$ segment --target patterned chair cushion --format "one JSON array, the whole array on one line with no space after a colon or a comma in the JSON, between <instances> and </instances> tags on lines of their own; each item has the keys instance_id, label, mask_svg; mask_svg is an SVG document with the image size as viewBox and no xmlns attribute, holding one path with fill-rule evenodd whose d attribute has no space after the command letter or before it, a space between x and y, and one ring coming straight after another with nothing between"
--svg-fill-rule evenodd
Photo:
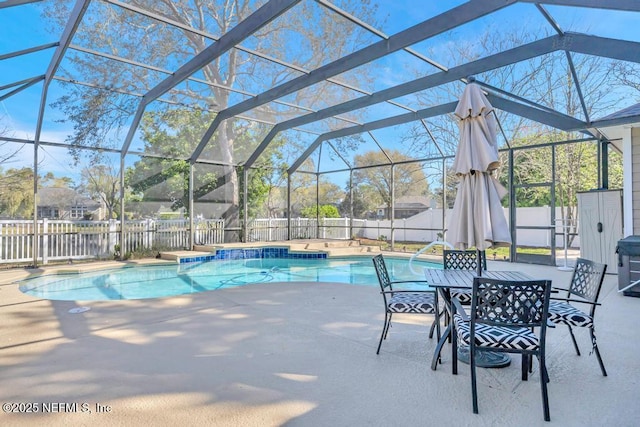
<instances>
[{"instance_id":1,"label":"patterned chair cushion","mask_svg":"<svg viewBox=\"0 0 640 427\"><path fill-rule=\"evenodd\" d=\"M477 346L505 349L537 350L539 346L539 341L537 336L528 328L490 326L483 324L476 324L475 337L475 342ZM454 317L454 322L457 333L458 339L463 345L470 346L470 322L465 321L458 313Z\"/></svg>"},{"instance_id":2,"label":"patterned chair cushion","mask_svg":"<svg viewBox=\"0 0 640 427\"><path fill-rule=\"evenodd\" d=\"M565 324L580 327L593 327L593 318L587 314L568 303L559 301L555 301L551 300L549 304L549 314L548 319L552 322L558 324Z\"/></svg>"},{"instance_id":3,"label":"patterned chair cushion","mask_svg":"<svg viewBox=\"0 0 640 427\"><path fill-rule=\"evenodd\" d=\"M395 293L388 299L387 303L389 311L395 313L422 313L433 314L435 311L435 301L434 294L430 292L420 293L415 293L408 292L404 293Z\"/></svg>"},{"instance_id":4,"label":"patterned chair cushion","mask_svg":"<svg viewBox=\"0 0 640 427\"><path fill-rule=\"evenodd\" d=\"M451 289L450 294L452 298L457 298L463 306L464 305L471 305L472 296L472 292L469 288L469 290L465 289Z\"/></svg>"}]
</instances>

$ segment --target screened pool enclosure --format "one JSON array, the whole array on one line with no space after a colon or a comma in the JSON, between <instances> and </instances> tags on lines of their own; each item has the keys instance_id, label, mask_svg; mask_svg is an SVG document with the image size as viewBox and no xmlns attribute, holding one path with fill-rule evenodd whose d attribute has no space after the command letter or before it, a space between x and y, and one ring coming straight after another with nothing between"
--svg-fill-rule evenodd
<instances>
[{"instance_id":1,"label":"screened pool enclosure","mask_svg":"<svg viewBox=\"0 0 640 427\"><path fill-rule=\"evenodd\" d=\"M534 252L540 262L555 263L558 248L580 248L576 194L581 191L622 187L623 145L609 129L640 122L640 3L632 0L486 0L425 2L338 0L205 1L201 0L7 0L0 2L0 162L0 263L37 263L78 258L106 258L223 243L312 239L364 239L388 242L392 250L447 238L447 223L456 192L457 177L450 171L460 134L453 112L466 84L473 81L482 87L496 114L501 165L494 175L508 191L503 203L513 242L507 258L521 261Z\"/></svg>"}]
</instances>

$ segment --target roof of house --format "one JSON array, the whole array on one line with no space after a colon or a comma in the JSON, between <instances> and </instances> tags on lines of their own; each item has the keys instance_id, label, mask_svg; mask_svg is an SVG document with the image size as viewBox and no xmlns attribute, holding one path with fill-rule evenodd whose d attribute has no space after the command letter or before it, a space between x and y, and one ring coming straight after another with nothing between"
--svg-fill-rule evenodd
<instances>
[{"instance_id":1,"label":"roof of house","mask_svg":"<svg viewBox=\"0 0 640 427\"><path fill-rule=\"evenodd\" d=\"M77 206L84 206L88 207L99 206L99 202L97 202L88 197L83 195L72 189L67 187L45 187L38 190L39 201L38 205L43 207L48 206L70 207Z\"/></svg>"},{"instance_id":2,"label":"roof of house","mask_svg":"<svg viewBox=\"0 0 640 427\"><path fill-rule=\"evenodd\" d=\"M395 199L395 209L416 209L423 208L425 209L430 207L431 198L427 196L402 196ZM388 207L385 205L381 205L376 209L384 209Z\"/></svg>"},{"instance_id":3,"label":"roof of house","mask_svg":"<svg viewBox=\"0 0 640 427\"><path fill-rule=\"evenodd\" d=\"M635 116L640 116L640 103L629 106L604 117L600 120L609 120L614 119L625 118Z\"/></svg>"}]
</instances>

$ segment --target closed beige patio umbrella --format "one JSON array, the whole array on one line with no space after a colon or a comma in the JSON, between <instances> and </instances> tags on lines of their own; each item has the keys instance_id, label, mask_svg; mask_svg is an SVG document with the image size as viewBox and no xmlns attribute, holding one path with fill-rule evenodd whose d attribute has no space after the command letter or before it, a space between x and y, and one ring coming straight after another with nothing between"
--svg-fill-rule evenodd
<instances>
[{"instance_id":1,"label":"closed beige patio umbrella","mask_svg":"<svg viewBox=\"0 0 640 427\"><path fill-rule=\"evenodd\" d=\"M500 166L496 135L497 122L491 105L477 84L471 83L466 86L454 113L460 120L460 139L453 165L453 169L460 180L452 213L448 223L448 239L458 250L474 247L479 251L483 251L491 247L511 244L510 232L500 200L506 195L506 190L491 173ZM478 274L481 275L481 262L478 258Z\"/></svg>"}]
</instances>

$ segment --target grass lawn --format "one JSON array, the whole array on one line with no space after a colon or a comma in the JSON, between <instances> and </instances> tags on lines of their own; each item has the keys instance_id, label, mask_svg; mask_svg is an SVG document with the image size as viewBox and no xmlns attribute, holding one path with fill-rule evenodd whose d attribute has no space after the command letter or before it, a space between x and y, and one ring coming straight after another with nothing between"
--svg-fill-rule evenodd
<instances>
[{"instance_id":1,"label":"grass lawn","mask_svg":"<svg viewBox=\"0 0 640 427\"><path fill-rule=\"evenodd\" d=\"M394 245L394 251L399 252L414 253L420 250L429 244L425 242L406 242L396 241ZM510 255L509 251L509 247L488 248L486 252L488 259L505 260L509 259ZM386 251L391 251L391 245L390 241L359 238L360 245L377 246ZM550 255L550 248L540 247L518 247L517 252L521 253L541 255ZM442 255L443 245L434 245L427 253L434 255Z\"/></svg>"}]
</instances>

